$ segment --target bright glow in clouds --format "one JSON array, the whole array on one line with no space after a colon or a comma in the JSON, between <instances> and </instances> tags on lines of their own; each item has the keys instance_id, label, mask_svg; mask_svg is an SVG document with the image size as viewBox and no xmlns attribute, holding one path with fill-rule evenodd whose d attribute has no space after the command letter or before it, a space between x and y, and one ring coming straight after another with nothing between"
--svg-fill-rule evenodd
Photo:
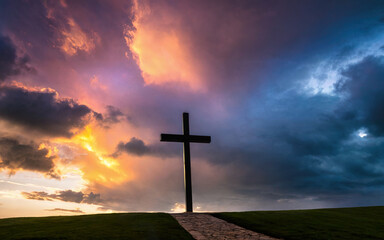
<instances>
[{"instance_id":1,"label":"bright glow in clouds","mask_svg":"<svg viewBox=\"0 0 384 240\"><path fill-rule=\"evenodd\" d=\"M181 203L175 203L173 209L172 207L171 212L178 213L184 212L185 210L185 204Z\"/></svg>"},{"instance_id":2,"label":"bright glow in clouds","mask_svg":"<svg viewBox=\"0 0 384 240\"><path fill-rule=\"evenodd\" d=\"M308 80L304 82L303 89L306 94L313 95L322 94L331 95L335 95L335 87L338 82L342 81L342 77L341 72L349 66L355 64L359 62L363 59L368 56L383 56L383 51L377 51L380 47L382 43L382 39L383 35L380 35L380 37L366 42L366 43L360 45L358 49L354 49L352 53L348 54L348 57L342 58L338 60L339 56L334 56L315 65Z\"/></svg>"},{"instance_id":3,"label":"bright glow in clouds","mask_svg":"<svg viewBox=\"0 0 384 240\"><path fill-rule=\"evenodd\" d=\"M358 130L357 133L360 138L363 138L368 136L368 134L367 129L363 128L362 128Z\"/></svg>"},{"instance_id":4,"label":"bright glow in clouds","mask_svg":"<svg viewBox=\"0 0 384 240\"><path fill-rule=\"evenodd\" d=\"M28 171L19 171L17 174L11 177L7 176L4 172L0 173L0 218L11 217L37 216L58 215L68 215L89 213L88 214L100 213L100 205L68 202L58 201L60 200L50 201L46 201L26 199L21 192L42 191L49 193L71 189L74 191L83 191L86 187L83 180L79 175L67 174L63 175L60 181L56 180L50 181L41 177L41 174Z\"/></svg>"},{"instance_id":5,"label":"bright glow in clouds","mask_svg":"<svg viewBox=\"0 0 384 240\"><path fill-rule=\"evenodd\" d=\"M172 213L180 213L185 212L185 208L186 208L184 203L180 203L176 202L171 210ZM204 212L202 211L200 206L195 206L194 208L194 212ZM206 210L205 212L207 212Z\"/></svg>"},{"instance_id":6,"label":"bright glow in clouds","mask_svg":"<svg viewBox=\"0 0 384 240\"><path fill-rule=\"evenodd\" d=\"M56 143L74 144L80 147L79 152L76 157L74 161L76 165L80 166L83 176L87 181L94 182L101 182L106 185L111 184L115 184L123 182L129 180L133 178L133 174L129 174L129 171L126 169L122 169L118 161L109 156L108 157L109 153L103 149L100 145L100 141L94 136L93 130L89 124L82 132L71 139L58 139Z\"/></svg>"},{"instance_id":7,"label":"bright glow in clouds","mask_svg":"<svg viewBox=\"0 0 384 240\"><path fill-rule=\"evenodd\" d=\"M79 51L83 51L88 53L95 48L95 42L98 38L96 34L94 39L90 38L86 33L84 33L74 20L70 17L68 20L69 29L68 30L64 30L61 32L63 37L64 37L62 46L61 47L62 51L63 51L70 56L76 55L75 54Z\"/></svg>"},{"instance_id":8,"label":"bright glow in clouds","mask_svg":"<svg viewBox=\"0 0 384 240\"><path fill-rule=\"evenodd\" d=\"M313 95L320 94L324 94L333 95L334 89L334 84L338 82L340 78L340 75L338 71L334 70L324 70L324 67L319 67L315 72L310 78L307 85L306 84L305 89ZM318 78L319 75L322 75L322 78Z\"/></svg>"},{"instance_id":9,"label":"bright glow in clouds","mask_svg":"<svg viewBox=\"0 0 384 240\"><path fill-rule=\"evenodd\" d=\"M182 33L175 25L178 21L174 16L167 14L166 10L156 14L160 14L160 19L155 19L151 16L152 10L144 2L134 1L134 7L133 11L135 18L133 24L135 29L125 28L125 36L126 42L142 72L143 77L146 84L161 84L169 82L177 82L186 84L193 89L197 90L203 87L200 77L198 73L199 71L189 50L187 42ZM162 11L163 9L156 9L156 11Z\"/></svg>"}]
</instances>

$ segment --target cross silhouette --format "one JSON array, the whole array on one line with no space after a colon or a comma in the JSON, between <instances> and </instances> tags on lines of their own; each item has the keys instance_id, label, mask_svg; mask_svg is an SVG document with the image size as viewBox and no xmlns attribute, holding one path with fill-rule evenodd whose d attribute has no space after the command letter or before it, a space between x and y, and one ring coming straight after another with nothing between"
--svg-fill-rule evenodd
<instances>
[{"instance_id":1,"label":"cross silhouette","mask_svg":"<svg viewBox=\"0 0 384 240\"><path fill-rule=\"evenodd\" d=\"M192 203L192 189L191 174L190 151L190 143L211 143L211 136L206 136L190 135L189 126L189 114L185 112L183 114L183 135L175 134L161 134L161 138L160 141L173 142L183 142L184 172L184 183L186 194L186 212L193 212Z\"/></svg>"}]
</instances>

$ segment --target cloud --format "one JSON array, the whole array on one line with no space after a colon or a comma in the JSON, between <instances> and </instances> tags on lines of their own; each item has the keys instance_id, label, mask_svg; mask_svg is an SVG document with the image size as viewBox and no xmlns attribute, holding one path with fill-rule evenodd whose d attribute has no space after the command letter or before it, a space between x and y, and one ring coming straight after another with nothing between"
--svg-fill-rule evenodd
<instances>
[{"instance_id":1,"label":"cloud","mask_svg":"<svg viewBox=\"0 0 384 240\"><path fill-rule=\"evenodd\" d=\"M383 129L384 119L381 108L384 104L382 93L384 89L384 57L368 56L357 62L336 69L341 72L341 79L337 80L336 95L321 94L308 96L295 91L287 91L278 98L269 98L262 115L258 112L257 118L259 122L251 125L251 129L245 135L252 139L252 145L221 146L222 153L216 149L209 155L212 162L219 161L239 161L243 174L229 179L237 179L240 189L242 185L253 186L257 189L258 184L275 193L269 198L291 198L291 193L299 198L312 197L334 203L340 202L340 196L347 197L350 205L356 195L375 196L383 193L382 183L384 182L382 167L384 163L384 133ZM358 130L366 127L368 135L363 138L358 135ZM253 193L241 189L240 193L248 195Z\"/></svg>"},{"instance_id":2,"label":"cloud","mask_svg":"<svg viewBox=\"0 0 384 240\"><path fill-rule=\"evenodd\" d=\"M104 128L109 128L111 125L119 123L122 121L126 120L127 121L131 121L130 117L126 116L121 110L116 107L109 105L107 105L106 108L106 113L102 114L95 114L96 118L99 122Z\"/></svg>"},{"instance_id":3,"label":"cloud","mask_svg":"<svg viewBox=\"0 0 384 240\"><path fill-rule=\"evenodd\" d=\"M384 91L384 56L368 56L361 61L355 64L349 66L341 73L344 77L343 81L339 82L337 90L341 93L345 93L347 97L342 109L340 111L344 118L355 122L357 127L359 126L367 128L369 132L375 136L384 136L384 115L382 108L384 105L384 95L382 94Z\"/></svg>"},{"instance_id":4,"label":"cloud","mask_svg":"<svg viewBox=\"0 0 384 240\"><path fill-rule=\"evenodd\" d=\"M92 38L85 33L72 18L68 18L68 27L67 29L63 29L61 33L63 38L61 48L63 52L70 56L76 55L78 51L82 51L88 53L94 49L95 47L95 43L99 37L96 35Z\"/></svg>"},{"instance_id":5,"label":"cloud","mask_svg":"<svg viewBox=\"0 0 384 240\"><path fill-rule=\"evenodd\" d=\"M219 169L224 169L225 175L219 185L231 191L231 196L239 195L243 198L256 199L263 203L257 207L265 208L284 205L278 199L291 199L294 207L301 207L294 204L310 197L313 204L317 202L326 206L352 206L362 204L378 204L383 197L384 133L384 118L382 113L384 84L384 56L369 56L354 63L335 67L341 74L335 94L324 94L308 95L296 90L286 89L282 92L274 86L266 86L263 90L269 94L258 96L259 103L248 104L247 112L240 112L242 117L247 116L246 120L236 119L235 123L228 122L222 125L211 123L209 132L217 142L213 142L208 148L197 146L192 153L194 157L205 159ZM359 129L367 128L367 135L363 138L358 135ZM204 183L194 189L198 197ZM206 177L205 182L212 181L213 177ZM205 176L199 176L199 181ZM208 191L203 193L209 195Z\"/></svg>"},{"instance_id":6,"label":"cloud","mask_svg":"<svg viewBox=\"0 0 384 240\"><path fill-rule=\"evenodd\" d=\"M113 106L109 105L105 108L107 108L107 113L105 115L105 121L111 123L117 123L121 121L120 118L124 116L124 114L117 108Z\"/></svg>"},{"instance_id":7,"label":"cloud","mask_svg":"<svg viewBox=\"0 0 384 240\"><path fill-rule=\"evenodd\" d=\"M130 153L135 155L140 156L147 154L149 154L151 151L149 147L145 145L143 141L134 137L133 137L129 140L131 141L125 142L127 143L120 142L117 147L117 152L125 152Z\"/></svg>"},{"instance_id":8,"label":"cloud","mask_svg":"<svg viewBox=\"0 0 384 240\"><path fill-rule=\"evenodd\" d=\"M168 4L161 1L148 1L148 15L140 16L129 34L128 45L141 69L147 89L155 89L150 96L146 90L140 90L141 97L132 104L141 125L152 129L157 134L166 129L159 121L164 121L166 126L180 126L179 118L172 118L179 112L186 109L209 120L191 121L195 128L207 129L214 140L208 147L192 146L192 165L202 159L213 165L209 172L204 173L202 168L194 169L194 179L197 183L195 190L197 200L207 194L206 203L219 196L221 204L227 196L238 196L242 199L263 199L263 203L276 203L280 199L323 198L327 195L330 203L342 194L346 196L369 191L369 187L380 182L377 172L380 166L381 152L373 147L375 143L381 146L381 142L377 139L368 144L363 144L353 137L353 132L360 127L361 109L352 108L349 114L343 114L343 109L354 103L351 97L342 102L340 97L323 95L305 96L293 90L297 82L306 78L311 65L317 65L320 59L334 50L334 46L345 44L347 38L363 31L354 19L363 19L373 7L358 3L354 8L345 8L345 3L341 2L332 6L320 3L304 5L299 2L278 3L251 2L235 3L225 0L217 9L217 4L201 1L190 3L181 0L178 4ZM103 195L120 197L121 206L140 205L141 196L150 196L160 183L167 186L171 181L165 177L159 181L153 179L109 188L111 194ZM178 144L154 143L137 137L120 142L116 148L116 152L139 156L147 163L155 156L164 156L173 151L159 150L169 146L181 149ZM163 85L167 81L187 83L198 88L204 85L208 90L209 96L186 94L179 87L174 95L155 85ZM239 102L228 104L226 100L216 108L209 109L210 104L218 100L216 93ZM154 168L168 171L155 163L136 172L146 174L146 170L152 173ZM220 108L229 113L226 119L219 114ZM158 199L148 204L148 208L159 203ZM223 172L223 178L217 178L219 169ZM217 186L206 186L218 179ZM126 198L133 200L127 204L123 203ZM227 189L223 195L219 189ZM128 191L130 197L122 197Z\"/></svg>"},{"instance_id":9,"label":"cloud","mask_svg":"<svg viewBox=\"0 0 384 240\"><path fill-rule=\"evenodd\" d=\"M76 209L67 209L59 208L56 208L52 209L47 209L44 211L57 211L64 212L79 213L84 213L83 211L78 208Z\"/></svg>"},{"instance_id":10,"label":"cloud","mask_svg":"<svg viewBox=\"0 0 384 240\"><path fill-rule=\"evenodd\" d=\"M56 199L58 199L62 201L69 202L74 202L78 203L82 202L83 198L83 193L81 192L77 192L70 190L64 190L66 191L62 191L57 194L51 194L50 197Z\"/></svg>"},{"instance_id":11,"label":"cloud","mask_svg":"<svg viewBox=\"0 0 384 240\"><path fill-rule=\"evenodd\" d=\"M107 212L105 211L110 211L112 210L106 207L98 207L97 210L100 211Z\"/></svg>"},{"instance_id":12,"label":"cloud","mask_svg":"<svg viewBox=\"0 0 384 240\"><path fill-rule=\"evenodd\" d=\"M9 122L26 128L30 130L37 131L46 135L54 137L60 136L65 137L70 137L74 134L74 130L80 130L90 121L92 114L96 114L88 107L78 103L72 99L58 97L58 93L52 90L29 90L25 88L16 86L0 86L0 118Z\"/></svg>"},{"instance_id":13,"label":"cloud","mask_svg":"<svg viewBox=\"0 0 384 240\"><path fill-rule=\"evenodd\" d=\"M87 195L84 195L83 198L82 203L93 204L97 204L103 201L100 198L100 194L95 194L92 192Z\"/></svg>"},{"instance_id":14,"label":"cloud","mask_svg":"<svg viewBox=\"0 0 384 240\"><path fill-rule=\"evenodd\" d=\"M88 194L85 194L80 191L81 192L78 192L70 190L65 190L61 191L57 191L57 192L53 194L49 194L46 192L36 192L38 191L30 192L22 192L22 195L27 199L40 200L49 201L58 200L66 202L84 203L89 204L98 204L102 202L100 198L100 194L95 194L92 192Z\"/></svg>"},{"instance_id":15,"label":"cloud","mask_svg":"<svg viewBox=\"0 0 384 240\"><path fill-rule=\"evenodd\" d=\"M17 56L16 47L13 43L9 37L1 35L1 32L0 35L0 82L3 81L10 76L19 74L21 71L26 70L30 70L30 66L29 68L27 64L29 62L29 58L26 56L20 58Z\"/></svg>"},{"instance_id":16,"label":"cloud","mask_svg":"<svg viewBox=\"0 0 384 240\"><path fill-rule=\"evenodd\" d=\"M111 155L116 158L117 157L122 153L126 153L138 156L148 156L169 157L176 156L174 155L178 152L175 147L176 146L171 146L160 143L148 145L144 143L141 139L134 137L132 137L129 141L124 143L124 142L120 141L118 145L117 144L116 151Z\"/></svg>"},{"instance_id":17,"label":"cloud","mask_svg":"<svg viewBox=\"0 0 384 240\"><path fill-rule=\"evenodd\" d=\"M239 91L252 94L251 88L259 87L262 82L274 80L264 75L271 66L279 65L280 69L289 68L298 59L304 59L316 54L314 46L318 46L324 49L330 49L329 42L345 43L344 39L350 34L356 35L359 25L353 22L353 18L358 16L363 18L370 14L375 5L358 3L351 4L341 1L332 5L317 2L313 4L301 4L299 0L288 3L283 1L272 2L252 1L241 2L221 1L219 8L215 3L203 1L180 1L176 4L170 4L166 1L135 1L132 8L133 16L133 24L126 28L125 35L129 49L141 70L143 78L146 84L154 84L165 85L170 82L179 88L180 83L188 84L192 89L202 89L223 94L228 92ZM335 34L341 27L344 31L342 37ZM347 25L354 31L345 30ZM315 5L318 11L312 11Z\"/></svg>"},{"instance_id":18,"label":"cloud","mask_svg":"<svg viewBox=\"0 0 384 240\"><path fill-rule=\"evenodd\" d=\"M180 127L180 113L188 110L191 114L192 134L206 133L213 136L213 143L203 146L191 145L195 200L208 204L215 203L223 209L245 206L249 209L266 208L272 205L286 207L283 203L300 199L322 199L331 205L343 196L346 201L360 201L363 196L381 195L383 147L380 110L381 98L380 68L382 63L374 57L363 66L361 62L340 68L338 64L360 51L365 52L360 46L366 46L365 39L381 38L382 23L376 21L379 5L376 1L370 3L343 1L330 5L320 1L305 5L300 2L222 1L219 6L215 1L177 1L177 5L166 1L139 1L142 5L131 14L132 1L96 1L67 1L66 8L57 1L45 2L31 1L20 4L14 1L4 2L0 17L0 25L22 44L39 69L39 77L24 80L39 86L51 86L67 96L77 97L99 107L114 104L104 115L92 113L99 120L115 126L110 129L103 129L107 135L95 133L95 144L91 147L111 152L116 151L115 167L128 175L131 179L109 169L96 156L94 161L77 161L86 166L82 176L92 186L100 185L91 190L114 202L110 209L151 210L155 208L161 210L183 200L181 152L181 144L156 142L160 132L178 132ZM346 45L351 46L338 61L330 63L332 70L339 71L345 80L334 95L321 94L306 96L296 91L300 81L307 80L315 66ZM88 110L75 116L67 123L57 124L60 129L49 135L42 127L24 123L26 115L7 121L36 130L50 136L71 136L73 130L86 124L93 110ZM124 119L121 112L133 114L138 124L127 127L117 124ZM368 134L365 138L356 137L355 131L365 126ZM199 89L204 87L206 92L180 88L180 82ZM91 87L88 80L93 76L103 79L101 86L95 78ZM59 197L41 193L39 197L52 200ZM327 71L320 71L319 78L326 79ZM124 25L128 45L122 41ZM63 43L71 56L63 56ZM377 73L377 80L373 82L371 68ZM81 195L69 193L78 202ZM43 119L51 115L38 113ZM77 103L68 108L77 108L81 104ZM171 92L166 82L176 90ZM125 140L122 136L137 136ZM114 182L121 175L123 180ZM68 19L74 19L71 27ZM378 26L372 34L372 26ZM383 52L377 49L375 55Z\"/></svg>"},{"instance_id":19,"label":"cloud","mask_svg":"<svg viewBox=\"0 0 384 240\"><path fill-rule=\"evenodd\" d=\"M0 140L0 168L5 168L11 171L11 173L20 169L40 172L45 174L50 177L58 179L60 178L58 173L56 171L54 161L53 163L54 156L48 156L49 151L44 148L40 148L33 144L21 144L18 140L10 138L2 137Z\"/></svg>"}]
</instances>

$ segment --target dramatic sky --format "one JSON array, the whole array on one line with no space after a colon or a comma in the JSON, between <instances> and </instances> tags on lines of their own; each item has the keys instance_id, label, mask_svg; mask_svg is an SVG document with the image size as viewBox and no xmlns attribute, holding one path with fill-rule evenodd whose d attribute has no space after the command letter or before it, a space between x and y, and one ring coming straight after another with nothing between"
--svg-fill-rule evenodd
<instances>
[{"instance_id":1,"label":"dramatic sky","mask_svg":"<svg viewBox=\"0 0 384 240\"><path fill-rule=\"evenodd\" d=\"M191 134L212 136L212 144L191 144L194 209L201 211L230 211L383 205L384 199L384 1L275 1L137 0L47 1L0 0L0 217L56 215L132 211L182 211L184 207L182 144L160 142L160 133L182 133L182 112L190 112Z\"/></svg>"}]
</instances>

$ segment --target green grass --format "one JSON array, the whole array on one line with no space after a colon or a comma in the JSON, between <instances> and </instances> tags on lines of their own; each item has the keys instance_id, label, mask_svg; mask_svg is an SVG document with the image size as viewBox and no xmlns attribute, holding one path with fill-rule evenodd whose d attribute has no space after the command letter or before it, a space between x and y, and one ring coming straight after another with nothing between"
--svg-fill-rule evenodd
<instances>
[{"instance_id":1,"label":"green grass","mask_svg":"<svg viewBox=\"0 0 384 240\"><path fill-rule=\"evenodd\" d=\"M365 239L369 240L384 239L384 207L361 207L357 208L347 208L329 209L307 210L272 211L237 212L229 213L216 213L212 215L251 230L271 236L281 238L288 240L310 239L315 240L335 239L340 240L361 240Z\"/></svg>"},{"instance_id":2,"label":"green grass","mask_svg":"<svg viewBox=\"0 0 384 240\"><path fill-rule=\"evenodd\" d=\"M161 213L123 213L121 214L104 214L60 217L18 218L0 219L0 239L46 240L107 239L160 239L173 240L194 239L169 214ZM367 239L371 240L384 239L384 207L361 207L357 208L323 209L313 210L267 211L220 213L214 213L213 215L251 230L287 240L310 239L316 240L333 239L342 240Z\"/></svg>"},{"instance_id":3,"label":"green grass","mask_svg":"<svg viewBox=\"0 0 384 240\"><path fill-rule=\"evenodd\" d=\"M94 240L101 239L154 239L175 240L194 239L177 222L174 218L167 214L161 213L125 213L121 214L103 214L76 216L54 217L13 218L5 219L0 219L0 240L12 239L35 240L65 240L90 239Z\"/></svg>"}]
</instances>

